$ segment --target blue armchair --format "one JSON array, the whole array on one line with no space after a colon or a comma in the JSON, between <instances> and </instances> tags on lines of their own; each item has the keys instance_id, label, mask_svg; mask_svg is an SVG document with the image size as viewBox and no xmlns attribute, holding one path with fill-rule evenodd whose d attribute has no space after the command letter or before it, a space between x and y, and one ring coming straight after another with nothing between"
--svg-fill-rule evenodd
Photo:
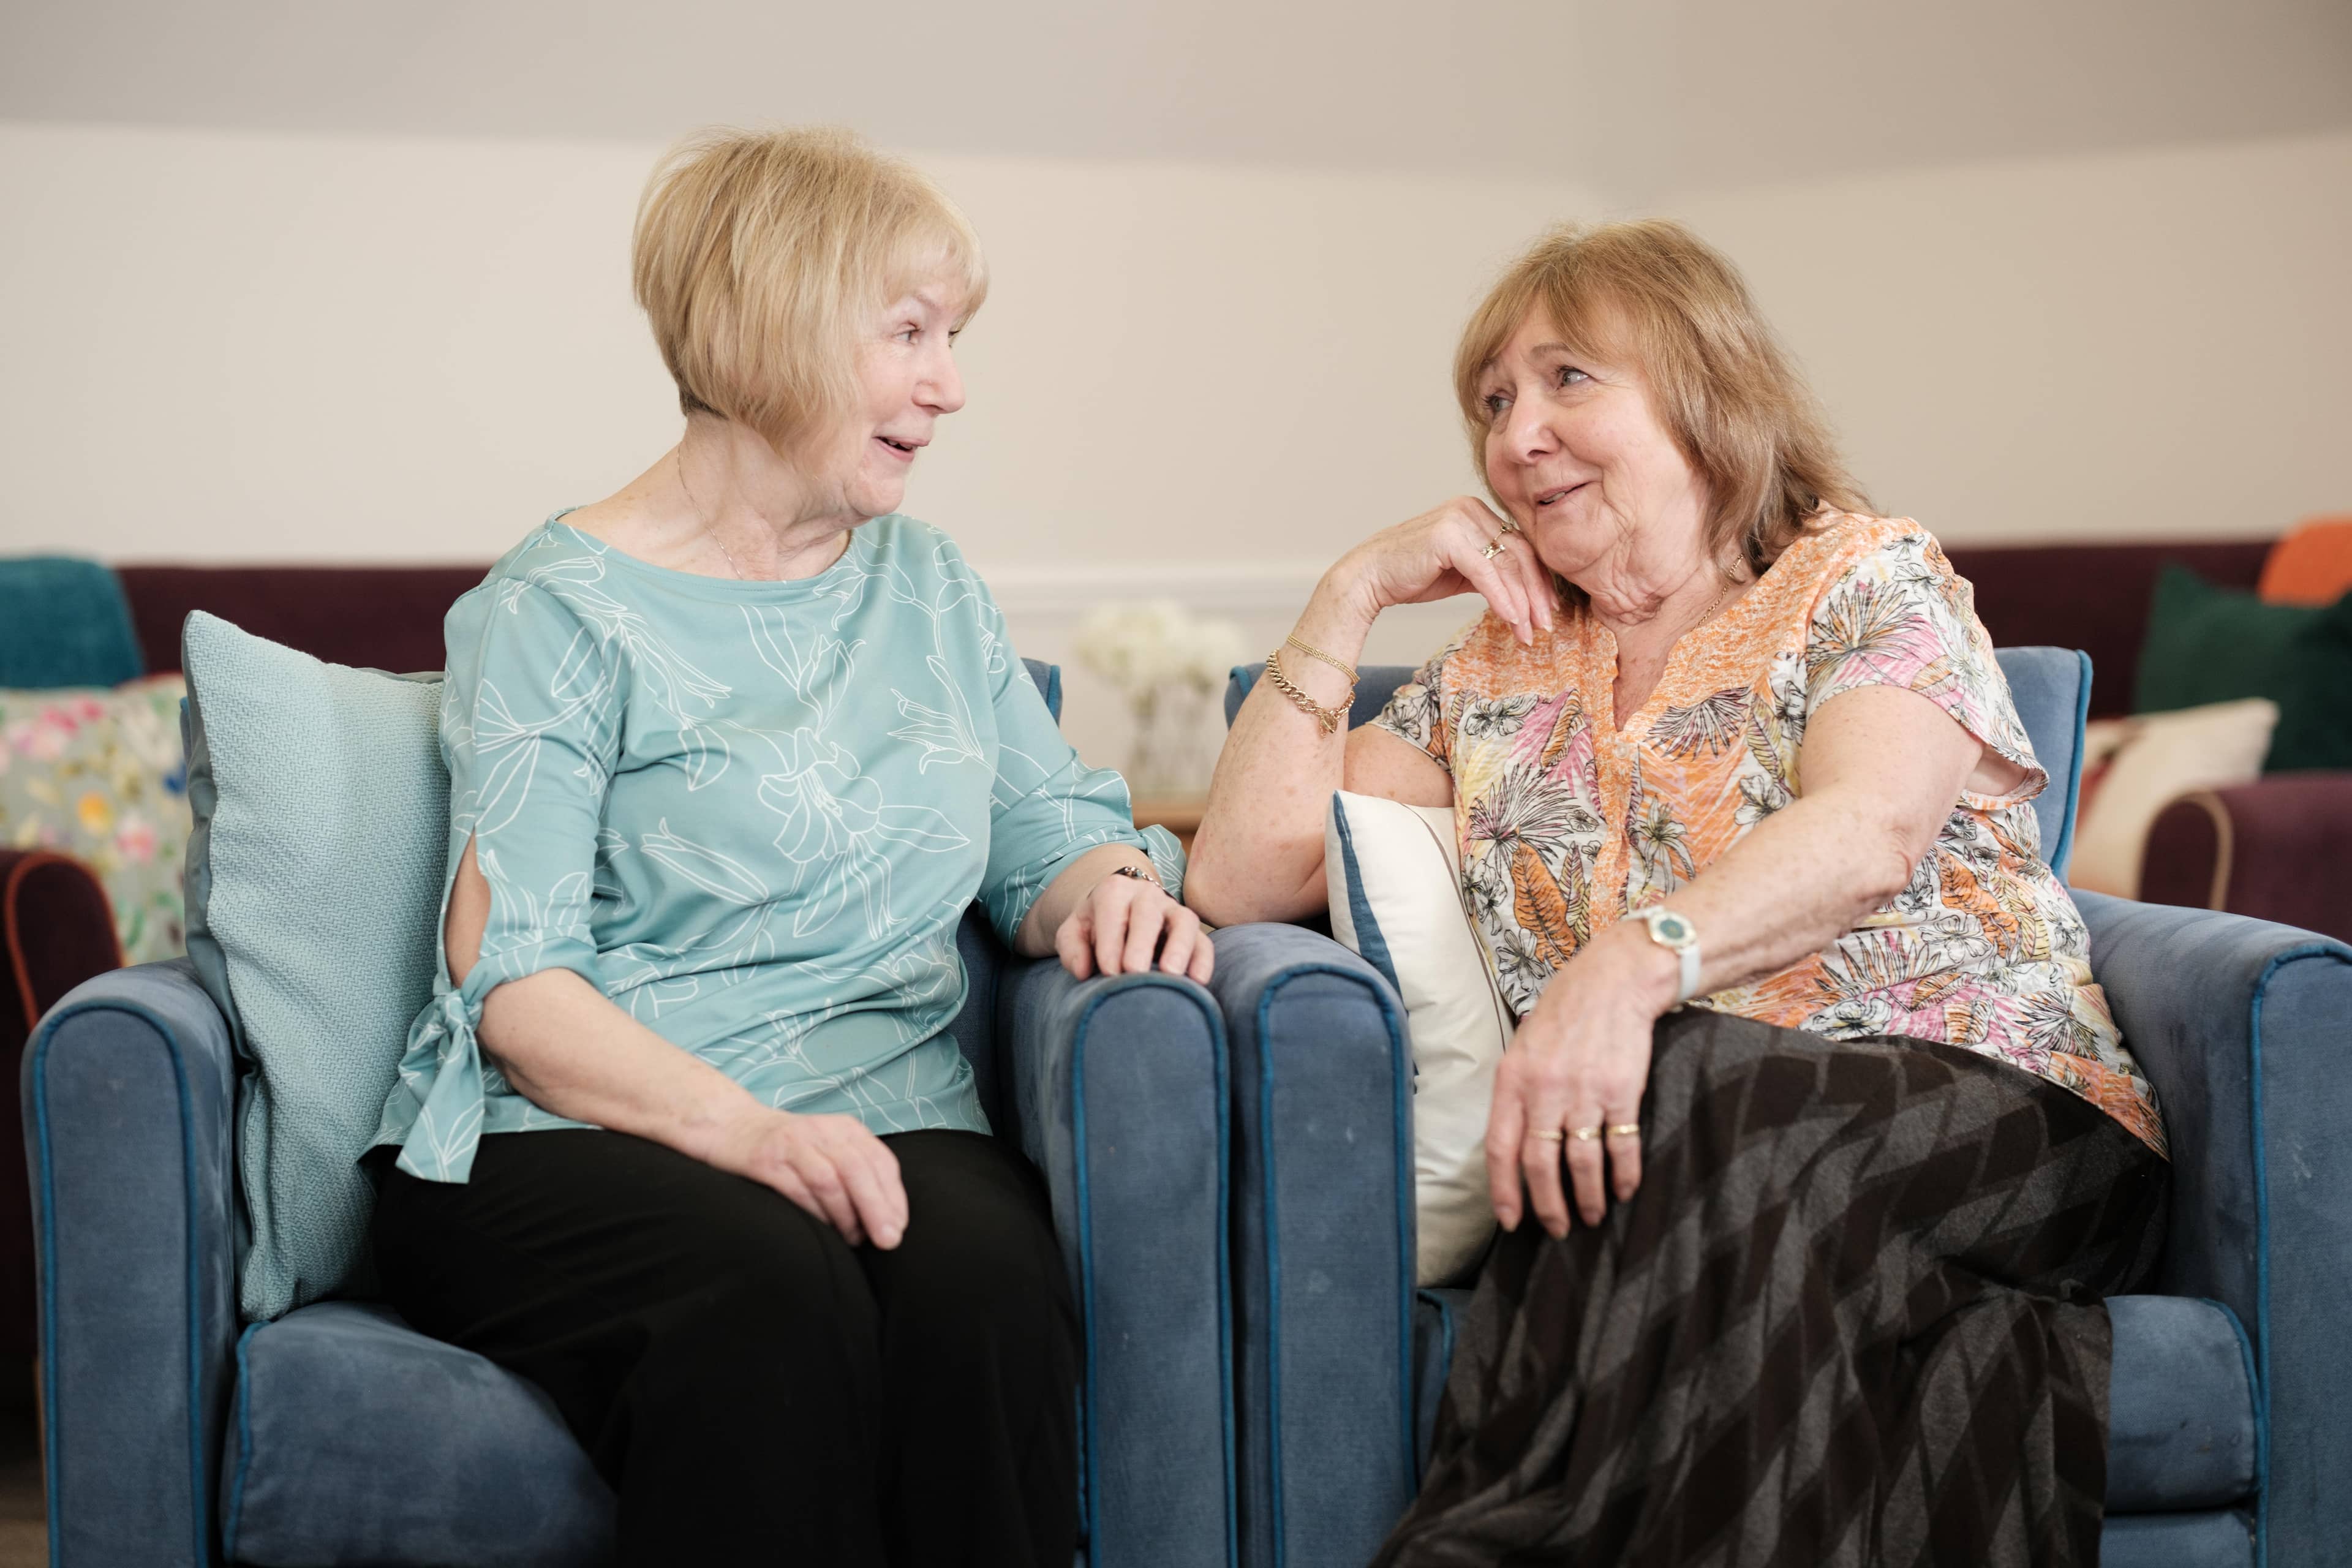
<instances>
[{"instance_id":1,"label":"blue armchair","mask_svg":"<svg viewBox=\"0 0 2352 1568\"><path fill-rule=\"evenodd\" d=\"M2147 1292L2115 1300L2105 1562L2107 1568L2196 1568L2352 1560L2352 1363L2336 1343L2352 1286L2352 948L2312 933L2234 915L2147 904L2078 893L2093 940L2093 962L2133 1050L2158 1089L2173 1145L2174 1182L2168 1243ZM1366 963L1305 930L1244 926L1221 934L1218 982L1234 1063L1237 1363L1243 1558L1253 1564L1339 1568L1362 1563L1403 1508L1428 1446L1465 1290L1412 1291L1409 1082L1392 991ZM2045 846L2062 874L2071 845L2090 661L2070 649L2008 648L1999 658L2053 786L2037 804ZM1352 719L1366 722L1410 671L1395 667L1364 669ZM1344 1084L1309 1060L1308 1034L1318 1031L1351 1073L1392 1064L1377 1085ZM1263 667L1236 668L1225 701L1229 721ZM1352 1192L1349 1204L1309 1205L1307 1166L1320 1189ZM1307 978L1319 973L1353 988L1319 998ZM1410 1301L1411 1335L1399 1344L1397 1303ZM1375 1101L1394 1102L1394 1123L1376 1125ZM1229 941L1256 962L1228 960Z\"/></svg>"},{"instance_id":2,"label":"blue armchair","mask_svg":"<svg viewBox=\"0 0 2352 1568\"><path fill-rule=\"evenodd\" d=\"M255 1563L574 1564L609 1557L612 1500L543 1395L485 1360L419 1335L380 1304L330 1300L263 1324L239 1325L234 1279L242 1219L233 1140L238 1068L226 1023L183 961L113 972L73 990L43 1020L23 1061L23 1100L37 1230L51 1560L66 1568ZM952 1030L976 1071L991 1121L1042 1169L1085 1327L1080 1445L1087 1560L1100 1568L1231 1568L1238 1533L1227 1205L1231 1101L1224 1014L1198 985L1157 975L1075 982L1055 963L1013 961L973 915L960 933L971 991ZM1226 1009L1249 1007L1244 992L1225 984ZM1059 695L1055 672L1035 666L1050 700Z\"/></svg>"}]
</instances>

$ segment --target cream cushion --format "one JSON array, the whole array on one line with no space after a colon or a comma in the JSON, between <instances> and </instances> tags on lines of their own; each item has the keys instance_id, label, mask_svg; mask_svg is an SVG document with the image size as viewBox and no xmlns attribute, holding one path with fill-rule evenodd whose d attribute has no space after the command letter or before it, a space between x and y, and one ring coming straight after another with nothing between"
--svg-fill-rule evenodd
<instances>
[{"instance_id":1,"label":"cream cushion","mask_svg":"<svg viewBox=\"0 0 2352 1568\"><path fill-rule=\"evenodd\" d=\"M2268 699L2246 699L2089 724L2084 736L2084 776L2093 783L2082 810L2067 879L2073 886L2127 899L2138 895L2146 841L2157 818L2169 803L2190 792L2250 783L2259 776L2280 711Z\"/></svg>"},{"instance_id":2,"label":"cream cushion","mask_svg":"<svg viewBox=\"0 0 2352 1568\"><path fill-rule=\"evenodd\" d=\"M1458 882L1458 852L1452 808L1412 806L1373 796L1335 791L1327 819L1326 868L1333 934L1391 982L1405 1009L1414 1070L1412 1106L1419 1284L1441 1284L1457 1279L1480 1262L1495 1228L1483 1150L1495 1074L1514 1024L1492 982L1488 960L1464 911Z\"/></svg>"}]
</instances>

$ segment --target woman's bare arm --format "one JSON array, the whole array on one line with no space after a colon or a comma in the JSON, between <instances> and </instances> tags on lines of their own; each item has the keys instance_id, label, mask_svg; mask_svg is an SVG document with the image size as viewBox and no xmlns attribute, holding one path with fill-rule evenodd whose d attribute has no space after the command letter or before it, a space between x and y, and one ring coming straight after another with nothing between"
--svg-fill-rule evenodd
<instances>
[{"instance_id":1,"label":"woman's bare arm","mask_svg":"<svg viewBox=\"0 0 2352 1568\"><path fill-rule=\"evenodd\" d=\"M1292 920L1324 908L1323 827L1330 794L1340 787L1419 805L1446 805L1452 801L1451 781L1442 767L1391 734L1341 726L1327 736L1314 718L1262 679L1237 712L1213 778L1209 804L1194 843L1186 879L1186 902L1213 924ZM1356 667L1374 620L1385 607L1476 593L1527 641L1553 626L1554 594L1530 547L1482 501L1460 498L1370 538L1328 571L1293 629L1297 639ZM1284 674L1320 706L1344 705L1349 689L1339 669L1294 650L1281 659Z\"/></svg>"},{"instance_id":2,"label":"woman's bare arm","mask_svg":"<svg viewBox=\"0 0 2352 1568\"><path fill-rule=\"evenodd\" d=\"M897 1246L908 1221L907 1202L894 1154L854 1117L794 1114L763 1105L725 1075L635 1021L585 979L566 968L542 971L497 986L485 997L478 1037L512 1085L534 1103L561 1117L646 1139L772 1188L835 1227L854 1246L868 1237L884 1249ZM444 936L451 980L460 984L478 962L492 897L468 845L452 888Z\"/></svg>"}]
</instances>

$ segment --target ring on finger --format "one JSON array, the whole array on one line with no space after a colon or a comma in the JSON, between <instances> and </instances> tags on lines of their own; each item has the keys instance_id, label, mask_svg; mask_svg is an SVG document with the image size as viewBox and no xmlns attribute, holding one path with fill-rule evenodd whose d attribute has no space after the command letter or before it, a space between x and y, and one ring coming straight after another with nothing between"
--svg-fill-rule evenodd
<instances>
[{"instance_id":1,"label":"ring on finger","mask_svg":"<svg viewBox=\"0 0 2352 1568\"><path fill-rule=\"evenodd\" d=\"M1531 1132L1528 1137L1534 1141L1555 1142L1560 1142L1566 1135L1562 1130L1555 1128L1549 1130Z\"/></svg>"},{"instance_id":2,"label":"ring on finger","mask_svg":"<svg viewBox=\"0 0 2352 1568\"><path fill-rule=\"evenodd\" d=\"M1606 1137L1611 1139L1639 1138L1641 1134L1641 1130L1637 1121L1608 1125L1604 1130Z\"/></svg>"},{"instance_id":3,"label":"ring on finger","mask_svg":"<svg viewBox=\"0 0 2352 1568\"><path fill-rule=\"evenodd\" d=\"M1589 1142L1600 1139L1602 1135L1603 1129L1597 1125L1574 1128L1570 1130L1567 1135L1580 1142Z\"/></svg>"},{"instance_id":4,"label":"ring on finger","mask_svg":"<svg viewBox=\"0 0 2352 1568\"><path fill-rule=\"evenodd\" d=\"M1502 538L1498 535L1482 552L1482 557L1489 561L1505 551L1506 545Z\"/></svg>"}]
</instances>

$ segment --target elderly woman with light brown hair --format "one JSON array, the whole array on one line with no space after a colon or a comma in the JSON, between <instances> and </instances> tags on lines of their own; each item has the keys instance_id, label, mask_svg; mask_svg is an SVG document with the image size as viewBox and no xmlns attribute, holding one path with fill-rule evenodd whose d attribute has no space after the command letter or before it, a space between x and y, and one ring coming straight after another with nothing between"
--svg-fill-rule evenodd
<instances>
[{"instance_id":1,"label":"elderly woman with light brown hair","mask_svg":"<svg viewBox=\"0 0 2352 1568\"><path fill-rule=\"evenodd\" d=\"M2168 1184L2163 1123L2089 969L2086 928L2042 855L2031 798L2046 786L1964 582L1918 523L1873 515L1732 266L1680 225L1652 220L1552 234L1507 270L1466 328L1454 385L1492 502L1462 497L1364 540L1329 570L1235 721L1195 846L1186 896L1213 922L1298 918L1322 906L1325 805L1337 788L1454 809L1465 904L1517 1025L1496 1074L1486 1154L1501 1237L1480 1273L1420 1498L1381 1552L1381 1563L2091 1563L2100 1539L2110 1331L2102 1297L2130 1289L2155 1259ZM1381 610L1473 591L1486 613L1422 666L1370 726L1347 728L1356 660Z\"/></svg>"},{"instance_id":2,"label":"elderly woman with light brown hair","mask_svg":"<svg viewBox=\"0 0 2352 1568\"><path fill-rule=\"evenodd\" d=\"M916 170L835 131L701 133L656 171L635 227L635 282L686 416L682 438L618 492L532 528L450 612L440 738L451 781L442 967L382 1115L373 1249L387 1298L418 1330L473 1350L540 1384L614 1491L624 1563L1068 1566L1076 1546L1077 1320L1041 1181L1014 1147L993 1136L950 1026L968 991L956 928L976 903L1009 947L1087 974L1154 967L1206 982L1213 959L1198 921L1163 887L1118 776L1080 763L1012 648L1003 615L949 536L897 510L917 456L966 398L952 346L986 292L979 246L963 216Z\"/></svg>"}]
</instances>

